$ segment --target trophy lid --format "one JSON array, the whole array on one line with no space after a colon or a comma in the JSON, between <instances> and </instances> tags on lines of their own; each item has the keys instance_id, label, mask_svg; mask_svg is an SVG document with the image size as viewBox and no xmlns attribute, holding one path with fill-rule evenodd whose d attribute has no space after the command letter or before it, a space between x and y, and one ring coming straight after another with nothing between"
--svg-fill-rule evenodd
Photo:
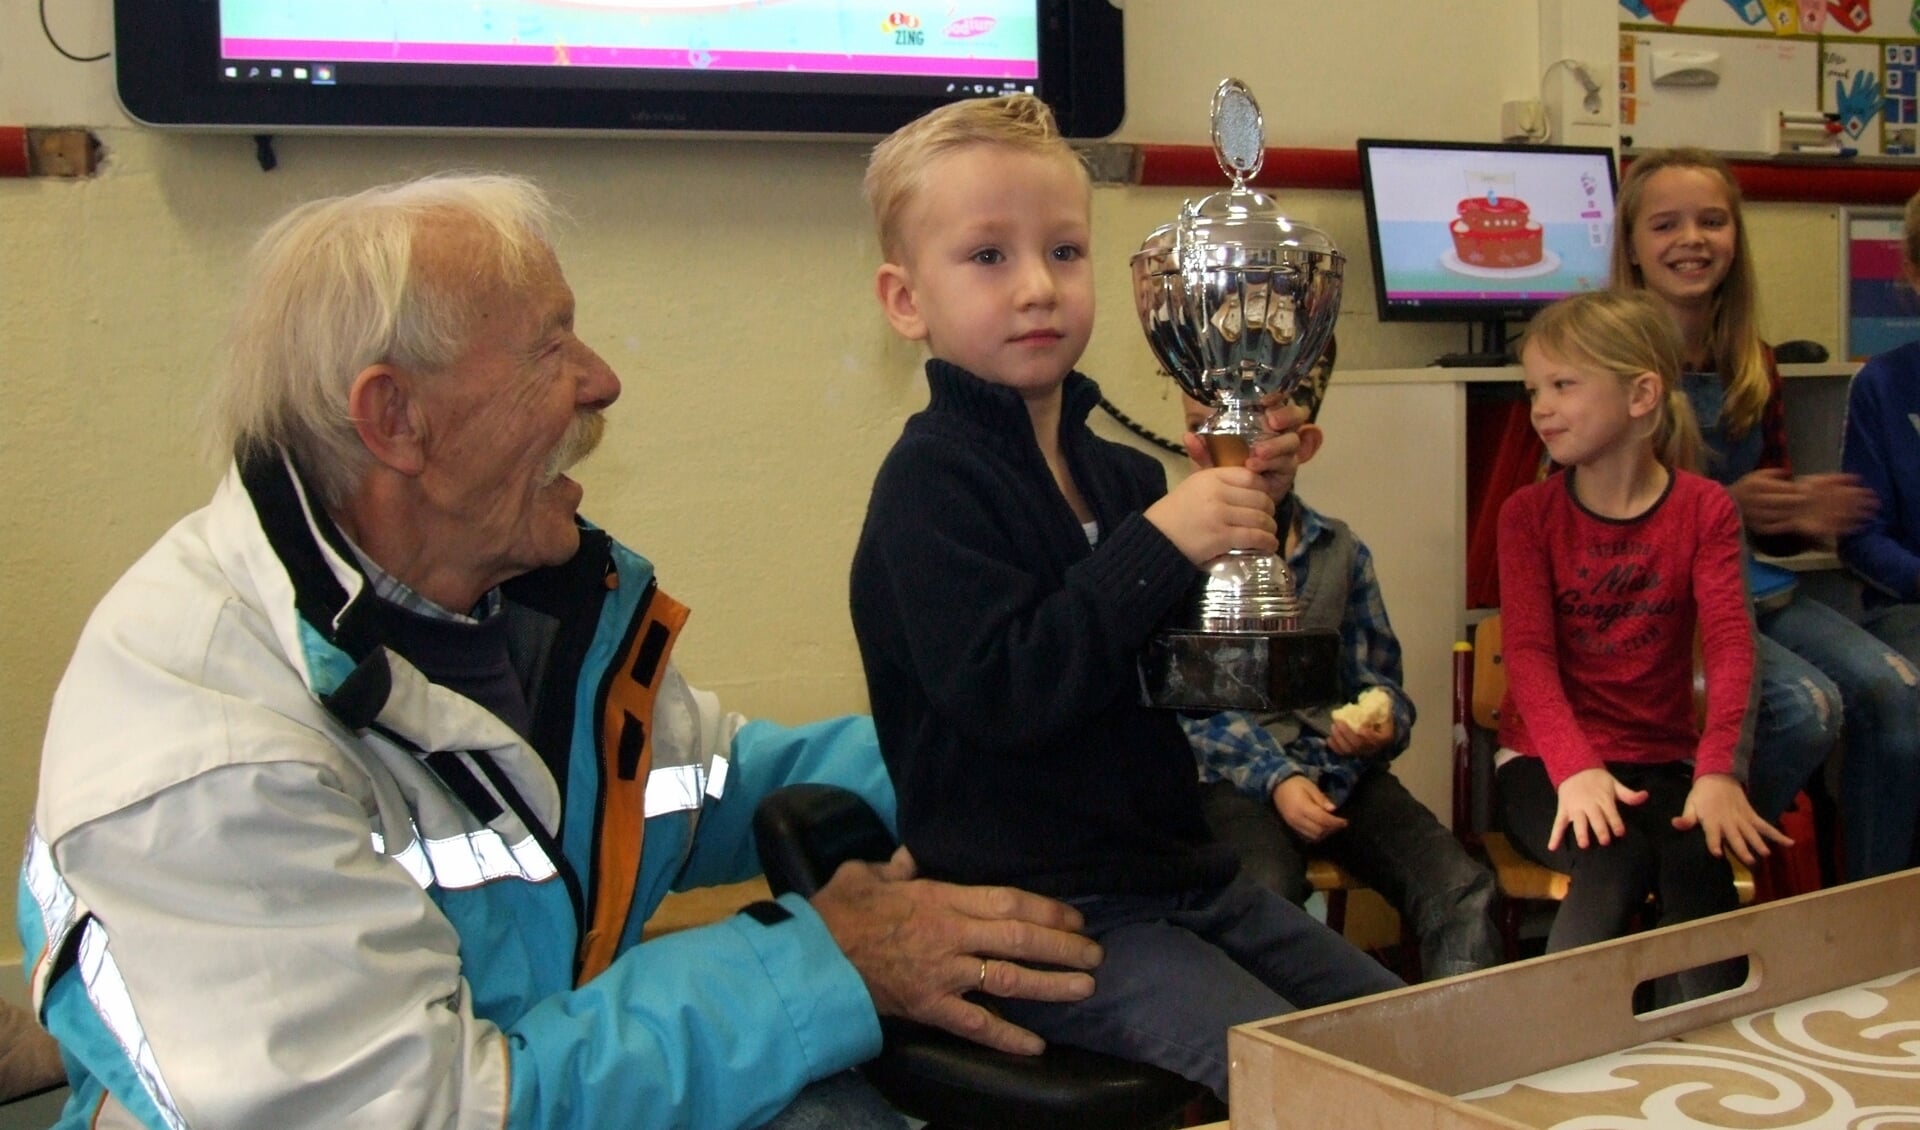
<instances>
[{"instance_id":1,"label":"trophy lid","mask_svg":"<svg viewBox=\"0 0 1920 1130\"><path fill-rule=\"evenodd\" d=\"M1330 238L1314 226L1287 218L1271 196L1246 186L1246 182L1258 174L1264 162L1264 121L1249 88L1237 78L1223 80L1215 93L1212 110L1212 138L1217 162L1232 181L1230 188L1184 204L1177 239L1190 246L1208 244L1295 250L1312 253L1340 254Z\"/></svg>"}]
</instances>

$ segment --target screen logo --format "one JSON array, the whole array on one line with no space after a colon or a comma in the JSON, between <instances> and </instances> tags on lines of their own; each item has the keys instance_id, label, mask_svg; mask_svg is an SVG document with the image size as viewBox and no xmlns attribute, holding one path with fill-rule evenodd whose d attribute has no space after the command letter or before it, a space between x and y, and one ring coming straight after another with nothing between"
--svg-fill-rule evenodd
<instances>
[{"instance_id":1,"label":"screen logo","mask_svg":"<svg viewBox=\"0 0 1920 1130\"><path fill-rule=\"evenodd\" d=\"M924 31L919 18L911 13L896 11L888 15L882 26L884 31L891 34L894 46L924 47Z\"/></svg>"}]
</instances>

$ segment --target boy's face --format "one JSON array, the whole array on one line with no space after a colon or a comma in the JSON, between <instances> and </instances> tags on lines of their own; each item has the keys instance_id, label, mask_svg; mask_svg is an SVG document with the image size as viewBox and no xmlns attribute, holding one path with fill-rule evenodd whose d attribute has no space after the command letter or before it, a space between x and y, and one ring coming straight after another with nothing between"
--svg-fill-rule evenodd
<instances>
[{"instance_id":1,"label":"boy's face","mask_svg":"<svg viewBox=\"0 0 1920 1130\"><path fill-rule=\"evenodd\" d=\"M926 172L926 186L905 208L900 229L903 262L882 265L875 286L890 323L906 338L927 341L933 356L963 367L988 382L1015 388L1030 398L1052 395L1082 354L1093 323L1093 283L1088 255L1090 244L1089 190L1080 169L1067 157L1034 154L990 144L975 144L940 157Z\"/></svg>"},{"instance_id":2,"label":"boy's face","mask_svg":"<svg viewBox=\"0 0 1920 1130\"><path fill-rule=\"evenodd\" d=\"M1321 429L1314 423L1303 423L1293 429L1299 436L1300 444L1297 448L1277 459L1261 473L1262 485L1268 494L1276 503L1284 499L1294 488L1298 467L1312 458L1324 439ZM1213 415L1213 408L1182 392L1182 398L1185 424L1187 432L1194 432Z\"/></svg>"}]
</instances>

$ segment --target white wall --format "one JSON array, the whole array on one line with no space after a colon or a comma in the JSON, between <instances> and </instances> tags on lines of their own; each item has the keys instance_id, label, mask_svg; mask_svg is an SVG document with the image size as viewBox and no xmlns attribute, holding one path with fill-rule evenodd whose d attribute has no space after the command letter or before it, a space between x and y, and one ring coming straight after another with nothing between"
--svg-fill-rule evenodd
<instances>
[{"instance_id":1,"label":"white wall","mask_svg":"<svg viewBox=\"0 0 1920 1130\"><path fill-rule=\"evenodd\" d=\"M8 408L0 450L0 577L0 873L10 873L28 819L47 702L87 611L116 576L174 519L203 500L216 472L195 458L195 413L244 248L264 223L294 202L440 168L487 168L529 173L547 184L576 217L560 251L580 300L580 328L626 379L607 445L582 471L590 515L658 561L663 585L695 609L678 657L692 677L747 712L793 721L864 707L863 685L846 615L846 569L873 470L906 416L924 401L915 352L892 339L868 293L877 251L857 195L864 145L644 139L281 137L278 170L262 174L244 136L162 134L131 126L112 101L110 64L70 64L44 44L31 3L0 6L0 123L91 125L107 146L107 164L91 181L0 181L0 364ZM1496 134L1500 101L1537 93L1543 27L1531 6L1496 0L1446 5L1299 0L1133 0L1127 6L1130 111L1121 140L1202 142L1212 86L1227 73L1247 79L1264 105L1271 145L1336 147L1360 135L1489 139ZM1141 236L1174 214L1185 191L1102 188L1094 200L1103 320L1084 364L1132 415L1172 431L1180 415L1132 324L1123 261ZM1410 366L1462 343L1452 330L1375 323L1357 194L1283 194L1289 212L1324 227L1351 255L1340 333L1343 368ZM1785 284L1793 336L1818 336L1834 257L1808 254ZM109 43L108 0L49 0L49 18L67 48L84 55ZM1457 585L1430 583L1420 553L1380 564L1395 608L1458 602ZM1820 242L1822 218L1792 211L1777 221L1794 238ZM1575 51L1610 59L1611 34L1590 45L1574 32ZM1428 727L1445 718L1446 702L1421 702Z\"/></svg>"}]
</instances>

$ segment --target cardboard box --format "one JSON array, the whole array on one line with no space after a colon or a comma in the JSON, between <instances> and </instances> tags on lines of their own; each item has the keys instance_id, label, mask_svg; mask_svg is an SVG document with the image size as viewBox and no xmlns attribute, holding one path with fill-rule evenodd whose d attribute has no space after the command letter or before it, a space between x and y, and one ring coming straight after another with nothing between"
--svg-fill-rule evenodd
<instances>
[{"instance_id":1,"label":"cardboard box","mask_svg":"<svg viewBox=\"0 0 1920 1130\"><path fill-rule=\"evenodd\" d=\"M1527 1126L1453 1097L1663 1039L1920 967L1920 868L1451 979L1238 1027L1229 1033L1232 1130L1476 1130ZM1750 958L1750 975L1740 989L1637 1016L1632 1011L1633 988L1641 982L1743 954Z\"/></svg>"}]
</instances>

